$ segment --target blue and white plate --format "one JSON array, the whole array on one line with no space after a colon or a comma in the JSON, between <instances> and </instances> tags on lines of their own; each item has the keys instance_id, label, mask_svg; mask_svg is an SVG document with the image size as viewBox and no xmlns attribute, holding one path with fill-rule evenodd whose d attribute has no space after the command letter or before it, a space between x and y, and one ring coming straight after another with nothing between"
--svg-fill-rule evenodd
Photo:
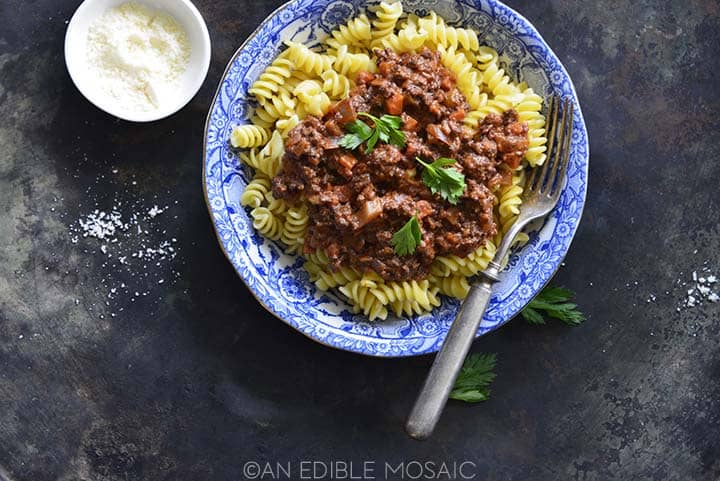
<instances>
[{"instance_id":1,"label":"blue and white plate","mask_svg":"<svg viewBox=\"0 0 720 481\"><path fill-rule=\"evenodd\" d=\"M312 339L330 346L372 356L397 357L430 353L438 350L459 307L459 300L445 298L441 306L430 314L370 323L363 315L354 315L341 297L320 291L310 282L299 258L284 254L281 246L264 238L253 229L249 214L239 203L240 195L252 175L229 148L228 140L233 125L245 123L249 107L247 89L278 54L283 41L290 39L311 45L339 25L367 10L372 3L358 0L293 0L270 15L239 49L231 60L221 81L207 118L204 151L204 185L208 205L222 248L242 279L261 304L273 314ZM405 0L404 11L424 15L433 9L451 25L472 28L478 32L481 42L498 50L501 61L517 80L525 80L540 95L560 94L575 100L575 117L568 180L557 208L540 229L531 235L530 243L512 255L479 329L478 336L497 328L516 315L552 277L565 255L580 221L586 194L589 151L587 133L575 90L566 70L532 25L518 13L496 0Z\"/></svg>"}]
</instances>

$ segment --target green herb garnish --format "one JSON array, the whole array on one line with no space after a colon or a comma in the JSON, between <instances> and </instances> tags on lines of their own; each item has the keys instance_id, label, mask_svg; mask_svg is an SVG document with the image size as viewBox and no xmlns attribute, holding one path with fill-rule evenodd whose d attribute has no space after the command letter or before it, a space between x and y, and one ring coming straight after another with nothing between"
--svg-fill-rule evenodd
<instances>
[{"instance_id":1,"label":"green herb garnish","mask_svg":"<svg viewBox=\"0 0 720 481\"><path fill-rule=\"evenodd\" d=\"M395 145L401 148L405 147L405 135L400 129L402 125L402 121L401 117L386 114L379 118L364 112L362 112L357 115L366 117L373 121L375 127L371 127L366 123L359 119L346 124L345 128L349 133L341 138L338 145L349 150L353 150L360 146L363 142L367 142L367 146L366 153L370 153L374 148L378 141Z\"/></svg>"},{"instance_id":2,"label":"green herb garnish","mask_svg":"<svg viewBox=\"0 0 720 481\"><path fill-rule=\"evenodd\" d=\"M439 193L441 197L452 204L456 204L463 193L465 189L465 175L454 169L445 167L455 163L455 159L443 158L439 158L429 165L417 156L416 160L424 166L422 177L423 181L433 194Z\"/></svg>"},{"instance_id":3,"label":"green herb garnish","mask_svg":"<svg viewBox=\"0 0 720 481\"><path fill-rule=\"evenodd\" d=\"M491 353L489 354L472 354L467 357L455 383L454 387L449 396L452 399L473 403L487 400L490 393L489 387L496 375L493 371L496 364L496 355Z\"/></svg>"},{"instance_id":4,"label":"green herb garnish","mask_svg":"<svg viewBox=\"0 0 720 481\"><path fill-rule=\"evenodd\" d=\"M577 309L577 305L569 302L575 294L571 291L563 288L553 287L546 287L525 307L521 313L522 317L531 324L545 324L545 319L539 311L544 311L547 317L555 318L571 326L576 326L582 323L585 319L584 314Z\"/></svg>"},{"instance_id":5,"label":"green herb garnish","mask_svg":"<svg viewBox=\"0 0 720 481\"><path fill-rule=\"evenodd\" d=\"M416 215L412 215L414 216L399 230L394 234L391 240L391 243L395 250L396 254L402 256L412 254L420 243L422 238L422 233L418 219Z\"/></svg>"}]
</instances>

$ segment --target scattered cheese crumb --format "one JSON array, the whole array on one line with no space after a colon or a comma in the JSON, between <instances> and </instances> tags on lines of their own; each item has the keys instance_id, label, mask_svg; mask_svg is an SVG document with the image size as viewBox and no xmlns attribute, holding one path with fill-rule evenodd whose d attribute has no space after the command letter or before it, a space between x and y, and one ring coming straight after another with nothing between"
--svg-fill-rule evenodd
<instances>
[{"instance_id":1,"label":"scattered cheese crumb","mask_svg":"<svg viewBox=\"0 0 720 481\"><path fill-rule=\"evenodd\" d=\"M694 270L691 275L692 279L690 286L686 291L686 295L681 304L676 310L680 312L682 308L693 308L699 306L705 301L713 303L718 302L718 293L713 290L713 286L717 281L717 277L713 274L708 274L707 276L699 275L697 270ZM708 261L705 261L701 272L709 273L710 269L707 265ZM681 285L685 286L688 282L682 282ZM676 282L680 285L680 279Z\"/></svg>"}]
</instances>

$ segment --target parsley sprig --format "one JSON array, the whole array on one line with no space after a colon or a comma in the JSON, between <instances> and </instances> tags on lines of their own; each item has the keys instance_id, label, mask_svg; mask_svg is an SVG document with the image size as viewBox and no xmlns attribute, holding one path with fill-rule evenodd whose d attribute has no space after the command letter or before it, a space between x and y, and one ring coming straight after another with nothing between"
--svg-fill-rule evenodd
<instances>
[{"instance_id":1,"label":"parsley sprig","mask_svg":"<svg viewBox=\"0 0 720 481\"><path fill-rule=\"evenodd\" d=\"M584 314L578 310L576 304L569 302L575 293L567 289L556 287L545 287L525 308L521 313L522 317L531 324L545 324L546 320L540 311L543 311L547 317L558 319L564 323L571 326L576 326L582 323L585 319Z\"/></svg>"},{"instance_id":2,"label":"parsley sprig","mask_svg":"<svg viewBox=\"0 0 720 481\"><path fill-rule=\"evenodd\" d=\"M358 119L345 125L345 128L349 133L342 137L337 145L352 151L366 141L366 153L370 153L374 148L378 141L395 145L401 148L405 147L406 143L405 135L400 129L402 125L402 121L401 117L385 114L379 118L370 114L362 111L358 116L363 116L373 121L375 127L371 127L362 120Z\"/></svg>"},{"instance_id":3,"label":"parsley sprig","mask_svg":"<svg viewBox=\"0 0 720 481\"><path fill-rule=\"evenodd\" d=\"M451 159L442 157L435 160L432 164L428 164L418 157L415 158L423 166L422 179L426 186L430 189L433 194L439 193L442 198L454 205L458 202L464 191L466 186L464 174L455 169L446 167L455 163L455 159Z\"/></svg>"},{"instance_id":4,"label":"parsley sprig","mask_svg":"<svg viewBox=\"0 0 720 481\"><path fill-rule=\"evenodd\" d=\"M421 243L422 233L417 215L413 215L413 217L399 230L394 234L391 240L391 243L397 255L403 256L412 254Z\"/></svg>"},{"instance_id":5,"label":"parsley sprig","mask_svg":"<svg viewBox=\"0 0 720 481\"><path fill-rule=\"evenodd\" d=\"M454 387L449 396L452 399L473 403L484 401L488 399L490 392L489 386L497 375L493 371L496 364L496 356L493 352L489 354L472 354L467 357L455 383Z\"/></svg>"}]
</instances>

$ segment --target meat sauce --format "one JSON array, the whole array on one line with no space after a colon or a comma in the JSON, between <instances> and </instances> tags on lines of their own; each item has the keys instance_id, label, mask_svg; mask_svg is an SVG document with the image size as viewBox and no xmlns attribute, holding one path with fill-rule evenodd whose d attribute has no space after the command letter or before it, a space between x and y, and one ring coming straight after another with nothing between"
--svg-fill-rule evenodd
<instances>
[{"instance_id":1,"label":"meat sauce","mask_svg":"<svg viewBox=\"0 0 720 481\"><path fill-rule=\"evenodd\" d=\"M494 191L501 185L509 183L513 169L519 165L528 145L526 123L518 121L516 112L510 110L502 115L489 114L474 133L462 126L469 105L456 86L455 76L440 63L439 53L425 49L419 53L397 54L389 50L378 51L378 73L360 73L348 98L339 102L322 118L309 116L289 133L282 170L273 180L273 195L292 204L304 200L309 203L309 221L304 246L306 253L321 249L326 251L334 268L348 264L363 272L372 270L385 279L396 281L425 278L435 256L450 255L467 256L498 232L493 217ZM345 134L344 125L357 119L358 112L368 112L379 117L386 113L401 116L406 145L402 148L379 142L369 154L364 144L352 151L338 147L338 141ZM465 175L466 189L455 206L429 190L421 178L422 167L416 157L429 163L440 157L456 159L452 166ZM398 256L391 245L391 238L415 214L422 228L422 242L411 255Z\"/></svg>"}]
</instances>

